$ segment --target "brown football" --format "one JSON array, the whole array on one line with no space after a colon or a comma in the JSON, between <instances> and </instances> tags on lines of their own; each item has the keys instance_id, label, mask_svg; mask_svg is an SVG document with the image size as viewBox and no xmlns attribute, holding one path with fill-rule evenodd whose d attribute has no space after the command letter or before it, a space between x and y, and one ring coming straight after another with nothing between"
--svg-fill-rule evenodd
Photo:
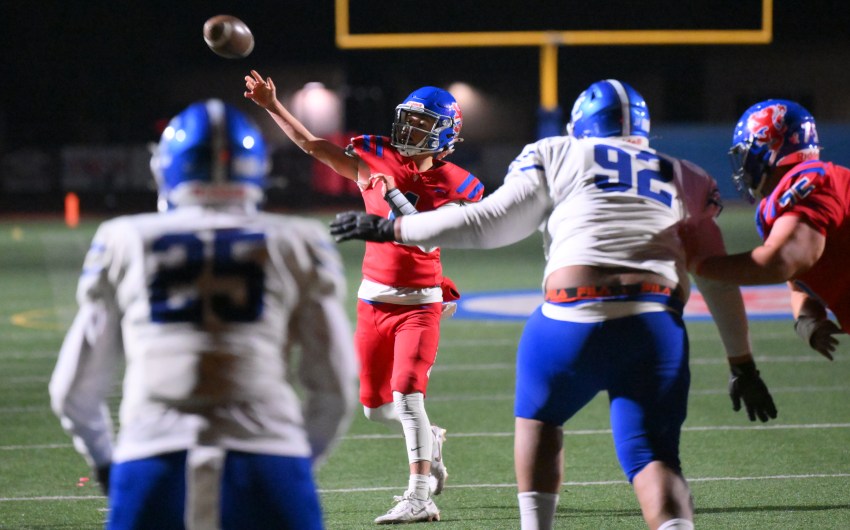
<instances>
[{"instance_id":1,"label":"brown football","mask_svg":"<svg viewBox=\"0 0 850 530\"><path fill-rule=\"evenodd\" d=\"M244 22L235 16L222 14L214 16L208 19L203 26L203 32L204 40L211 50L222 57L234 59L247 57L254 49L254 38L250 29Z\"/></svg>"}]
</instances>

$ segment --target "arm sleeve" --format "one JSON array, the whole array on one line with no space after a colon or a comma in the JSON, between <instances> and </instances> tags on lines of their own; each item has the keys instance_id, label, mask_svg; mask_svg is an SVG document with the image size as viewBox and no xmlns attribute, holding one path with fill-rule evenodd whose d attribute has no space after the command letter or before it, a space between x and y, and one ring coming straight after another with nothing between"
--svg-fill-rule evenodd
<instances>
[{"instance_id":1,"label":"arm sleeve","mask_svg":"<svg viewBox=\"0 0 850 530\"><path fill-rule=\"evenodd\" d=\"M342 261L334 246L324 233L323 227L317 226L308 240L309 266L313 268L308 284L302 286L303 291L300 305L295 311L291 331L301 347L301 358L298 369L298 377L304 389L303 413L315 465L320 464L350 424L356 400L357 365L350 326L343 302L345 290Z\"/></svg>"},{"instance_id":2,"label":"arm sleeve","mask_svg":"<svg viewBox=\"0 0 850 530\"><path fill-rule=\"evenodd\" d=\"M406 215L412 215L418 213L416 209L409 201L405 195L401 191L396 188L396 189L391 190L383 197L388 204L394 214L398 217Z\"/></svg>"},{"instance_id":3,"label":"arm sleeve","mask_svg":"<svg viewBox=\"0 0 850 530\"><path fill-rule=\"evenodd\" d=\"M514 163L505 181L494 193L479 202L452 209L429 212L421 212L414 216L401 217L401 242L451 248L495 248L510 245L527 237L540 227L551 209L551 203L542 166L538 164L521 167Z\"/></svg>"},{"instance_id":4,"label":"arm sleeve","mask_svg":"<svg viewBox=\"0 0 850 530\"><path fill-rule=\"evenodd\" d=\"M401 217L407 215L413 215L419 213L417 209L410 203L407 197L396 188L387 193L384 198L390 207L393 213L397 217ZM429 253L434 251L439 247L432 247L418 246L418 248L424 252ZM455 203L447 203L450 204L457 204Z\"/></svg>"},{"instance_id":5,"label":"arm sleeve","mask_svg":"<svg viewBox=\"0 0 850 530\"><path fill-rule=\"evenodd\" d=\"M107 295L111 290L102 288L105 281L105 267L96 267L107 259L97 239L86 258L87 266L95 266L95 271L83 274L78 291L80 308L64 340L48 387L51 408L59 418L63 428L72 438L74 447L93 468L111 463L114 432L112 421L106 398L112 387L119 360L123 353L123 345L121 339L120 316L114 300Z\"/></svg>"},{"instance_id":6,"label":"arm sleeve","mask_svg":"<svg viewBox=\"0 0 850 530\"><path fill-rule=\"evenodd\" d=\"M694 280L707 306L718 329L727 357L733 357L750 354L751 349L746 311L739 286L729 283L713 280L695 275ZM690 249L700 255L725 255L726 251L722 233L715 219L722 211L722 204L715 181L700 168L684 160L685 171L698 175L698 179L692 177L689 182L692 202L689 206L691 214L689 221L695 227L698 249ZM700 193L692 193L698 189Z\"/></svg>"},{"instance_id":7,"label":"arm sleeve","mask_svg":"<svg viewBox=\"0 0 850 530\"><path fill-rule=\"evenodd\" d=\"M735 357L751 353L747 317L740 289L737 285L695 276L694 280L704 299L718 329L727 357Z\"/></svg>"}]
</instances>

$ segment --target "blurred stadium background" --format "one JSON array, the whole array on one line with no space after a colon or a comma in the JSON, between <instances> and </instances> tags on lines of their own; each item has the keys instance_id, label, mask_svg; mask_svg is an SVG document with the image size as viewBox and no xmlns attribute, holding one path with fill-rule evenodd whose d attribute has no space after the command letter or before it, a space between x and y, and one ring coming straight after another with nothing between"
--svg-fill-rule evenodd
<instances>
[{"instance_id":1,"label":"blurred stadium background","mask_svg":"<svg viewBox=\"0 0 850 530\"><path fill-rule=\"evenodd\" d=\"M533 0L510 5L485 0L444 2L351 0L350 31L404 33L516 30L751 30L762 25L761 8L771 6L772 37L764 44L564 45L557 48L556 110L541 106L541 50L534 46L452 46L453 38L440 48L342 49L335 44L335 0L235 1L199 0L127 2L46 0L0 4L3 58L0 62L0 232L0 420L0 528L99 528L105 516L105 501L47 405L46 385L63 335L74 313L74 286L94 228L102 216L155 209L155 195L148 167L148 144L156 141L167 120L193 100L222 97L257 118L275 152L269 208L310 213L327 222L332 211L361 204L359 195L294 148L259 109L242 97L244 75L253 68L275 79L281 97L314 131L343 143L357 132L388 134L394 106L415 87L430 84L452 89L465 115L464 142L452 160L472 170L492 191L498 186L509 161L538 134L544 111L566 113L579 92L592 82L611 77L628 81L646 97L652 114L653 146L699 163L717 177L729 205L720 220L730 251L745 250L757 242L750 208L735 204L726 152L735 120L751 103L774 96L797 100L815 114L826 158L850 166L850 9L843 0L719 0L710 2ZM850 414L847 341L830 364L797 340L789 319L754 319L751 325L755 353L780 408L780 418L764 426L732 413L726 390L727 369L712 322L690 321L693 384L682 447L701 528L850 528ZM514 346L522 325L517 319L470 321L458 317L445 324L429 410L449 431L452 480L439 505L445 512L441 529L516 528L515 489L510 458ZM640 514L611 450L604 395L567 426L570 459L558 522L574 528L644 528ZM397 489L405 465L363 465L392 453L397 442L359 416L320 476L329 529L369 528ZM499 289L531 293L538 289L542 267L539 236L496 251L446 251L446 270L468 294ZM206 49L201 32L204 20L219 13L233 13L251 26L257 42L253 54L245 60L224 60ZM84 219L76 230L67 230L61 219L66 193L78 194ZM340 245L351 285L356 285L363 244Z\"/></svg>"},{"instance_id":2,"label":"blurred stadium background","mask_svg":"<svg viewBox=\"0 0 850 530\"><path fill-rule=\"evenodd\" d=\"M753 30L764 26L762 9L769 7L773 33L766 44L558 45L555 111L566 117L577 94L594 80L613 77L628 81L647 98L653 119L654 146L699 163L715 175L729 199L734 197L725 153L735 120L752 103L772 96L797 100L816 115L826 158L850 165L850 71L850 9L840 0L815 0L805 3L768 0L689 2L602 0L595 2L532 1L513 6L466 0L445 3L318 0L233 2L188 0L115 3L97 0L80 3L50 1L3 4L4 41L9 44L0 68L0 213L61 213L65 193L78 193L84 213L110 214L153 209L155 196L148 168L148 143L156 141L168 118L193 100L219 96L252 114L265 129L275 153L270 208L307 209L359 203L358 193L341 180L326 174L290 144L263 113L242 97L243 75L253 68L276 79L280 98L319 134L343 142L361 132L388 134L393 106L411 90L427 83L451 89L459 99L465 115L464 142L452 160L472 170L492 191L500 182L507 164L525 143L536 139L541 119L540 49L534 46L455 46L451 36L437 47L406 46L396 49L341 49L335 39L337 4L347 5L351 32L421 34L431 32L641 30ZM253 30L257 45L252 55L242 60L225 60L208 51L200 34L203 21L219 12L239 15Z\"/></svg>"}]
</instances>

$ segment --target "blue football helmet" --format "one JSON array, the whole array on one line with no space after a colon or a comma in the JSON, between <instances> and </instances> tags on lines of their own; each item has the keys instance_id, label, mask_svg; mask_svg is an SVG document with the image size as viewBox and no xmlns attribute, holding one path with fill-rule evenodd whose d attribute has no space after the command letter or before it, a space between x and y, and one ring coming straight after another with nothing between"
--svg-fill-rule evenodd
<instances>
[{"instance_id":1,"label":"blue football helmet","mask_svg":"<svg viewBox=\"0 0 850 530\"><path fill-rule=\"evenodd\" d=\"M806 160L818 159L820 148L814 117L803 107L793 101L777 99L769 99L752 106L743 113L735 128L729 153L731 159L733 172L732 178L739 192L751 202L762 195L762 190L769 170L777 166L794 165Z\"/></svg>"},{"instance_id":2,"label":"blue football helmet","mask_svg":"<svg viewBox=\"0 0 850 530\"><path fill-rule=\"evenodd\" d=\"M153 152L150 165L159 189L159 206L160 211L183 205L241 205L255 207L262 202L269 165L265 143L260 131L250 119L234 107L217 99L195 102L170 120Z\"/></svg>"},{"instance_id":3,"label":"blue football helmet","mask_svg":"<svg viewBox=\"0 0 850 530\"><path fill-rule=\"evenodd\" d=\"M391 144L404 156L412 156L425 153L437 154L454 148L454 144L463 140L458 137L462 126L462 113L454 97L447 91L431 86L427 86L415 90L400 104L396 106L391 138ZM422 122L415 118L425 118L426 123L433 121L433 125L428 128L422 127Z\"/></svg>"},{"instance_id":4,"label":"blue football helmet","mask_svg":"<svg viewBox=\"0 0 850 530\"><path fill-rule=\"evenodd\" d=\"M577 138L594 137L626 137L643 144L648 144L648 137L650 129L650 116L645 100L636 90L626 83L611 78L593 83L579 95L572 108L570 122L567 126L567 133Z\"/></svg>"}]
</instances>

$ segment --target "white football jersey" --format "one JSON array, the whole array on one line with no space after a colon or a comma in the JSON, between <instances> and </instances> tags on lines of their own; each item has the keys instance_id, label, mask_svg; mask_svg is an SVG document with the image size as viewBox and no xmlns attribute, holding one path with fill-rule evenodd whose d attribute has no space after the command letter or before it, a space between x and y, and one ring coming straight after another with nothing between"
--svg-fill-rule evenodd
<instances>
[{"instance_id":1,"label":"white football jersey","mask_svg":"<svg viewBox=\"0 0 850 530\"><path fill-rule=\"evenodd\" d=\"M98 229L85 261L76 296L81 309L66 337L50 385L52 405L80 451L94 467L205 445L262 454L320 457L348 425L355 401L356 361L348 318L343 306L345 286L341 258L321 223L296 217L262 213L228 212L197 207L182 207L166 213L125 216L104 222ZM115 372L125 363L117 442L113 449L111 421L105 402Z\"/></svg>"},{"instance_id":2,"label":"white football jersey","mask_svg":"<svg viewBox=\"0 0 850 530\"><path fill-rule=\"evenodd\" d=\"M716 183L704 170L694 164L618 138L576 138L564 136L546 138L526 146L510 166L503 185L481 202L446 211L421 213L400 218L403 243L432 245L450 248L495 248L518 242L539 229L543 234L546 264L542 283L554 271L565 266L580 265L641 269L659 274L679 284L686 302L690 290L685 251L678 234L681 225L688 225L700 246L702 255L726 254L723 238L715 219L722 207ZM694 277L719 330L727 355L731 357L750 353L747 318L739 288L731 284ZM584 318L614 318L617 304L587 305L600 314ZM645 304L623 303L627 313L646 310Z\"/></svg>"},{"instance_id":3,"label":"white football jersey","mask_svg":"<svg viewBox=\"0 0 850 530\"><path fill-rule=\"evenodd\" d=\"M517 242L539 229L543 232L547 263L543 280L556 269L572 265L626 267L654 272L677 283L687 292L689 284L684 253L675 224L689 217L714 217L720 209L715 181L696 165L661 154L652 149L614 138L594 138L578 139L563 136L547 138L526 146L510 166L503 185L484 201L439 215L405 217L401 225L403 241L454 247L492 248Z\"/></svg>"}]
</instances>

